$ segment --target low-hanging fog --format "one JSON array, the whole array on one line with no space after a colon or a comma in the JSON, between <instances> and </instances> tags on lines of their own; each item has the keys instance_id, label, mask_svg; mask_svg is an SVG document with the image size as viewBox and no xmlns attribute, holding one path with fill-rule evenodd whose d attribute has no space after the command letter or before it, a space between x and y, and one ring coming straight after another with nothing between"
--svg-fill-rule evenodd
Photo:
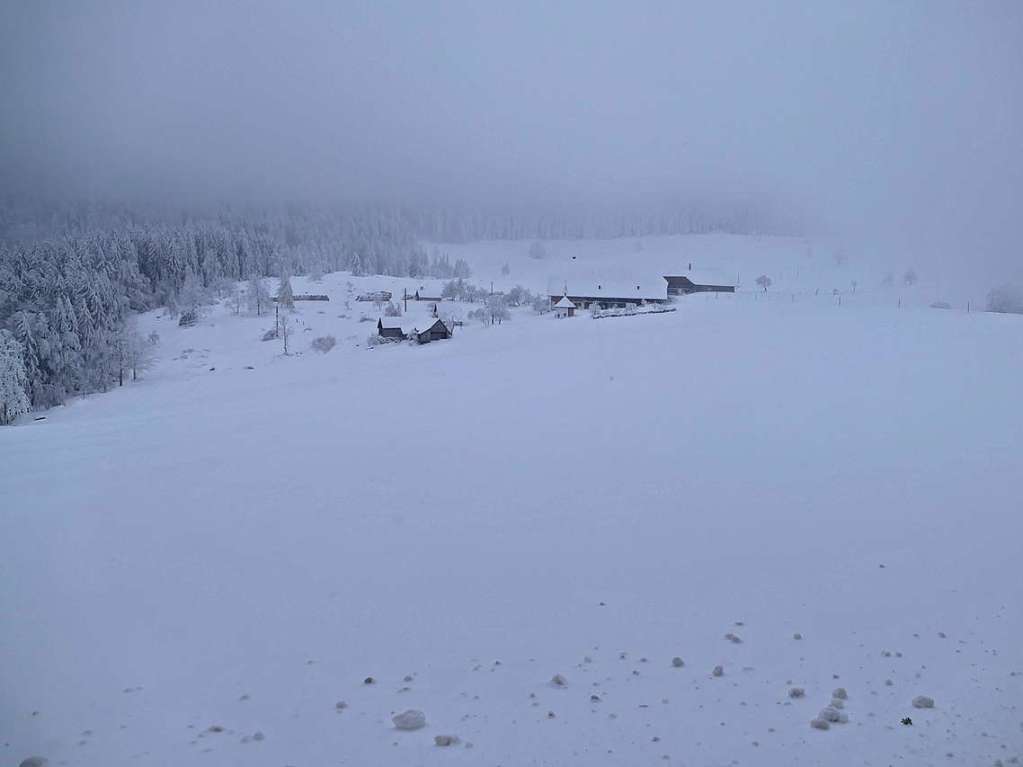
<instances>
[{"instance_id":1,"label":"low-hanging fog","mask_svg":"<svg viewBox=\"0 0 1023 767\"><path fill-rule=\"evenodd\" d=\"M1023 5L1013 2L594 3L244 2L37 2L5 0L0 35L0 179L6 196L194 202L376 200L455 205L654 205L676 198L746 200L781 211L794 230L839 235L866 254L891 254L924 268L971 269L997 279L1018 278L1022 269L1016 223L1023 218Z\"/></svg>"}]
</instances>

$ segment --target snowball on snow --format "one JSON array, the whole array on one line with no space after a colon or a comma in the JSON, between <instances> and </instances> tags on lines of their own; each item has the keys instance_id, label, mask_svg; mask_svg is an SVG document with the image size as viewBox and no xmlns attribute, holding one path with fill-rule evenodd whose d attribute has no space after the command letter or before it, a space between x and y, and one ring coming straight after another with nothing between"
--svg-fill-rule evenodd
<instances>
[{"instance_id":1,"label":"snowball on snow","mask_svg":"<svg viewBox=\"0 0 1023 767\"><path fill-rule=\"evenodd\" d=\"M828 706L820 711L818 718L829 722L839 722L841 718L841 713L836 709L830 706Z\"/></svg>"}]
</instances>

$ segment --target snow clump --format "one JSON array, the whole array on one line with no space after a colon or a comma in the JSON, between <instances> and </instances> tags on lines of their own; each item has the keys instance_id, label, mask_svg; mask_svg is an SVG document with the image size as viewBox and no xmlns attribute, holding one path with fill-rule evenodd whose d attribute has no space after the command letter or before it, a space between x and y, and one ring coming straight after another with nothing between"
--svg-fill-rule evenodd
<instances>
[{"instance_id":1,"label":"snow clump","mask_svg":"<svg viewBox=\"0 0 1023 767\"><path fill-rule=\"evenodd\" d=\"M396 729L408 731L418 730L426 726L426 721L425 715L422 711L410 709L394 716L392 720Z\"/></svg>"}]
</instances>

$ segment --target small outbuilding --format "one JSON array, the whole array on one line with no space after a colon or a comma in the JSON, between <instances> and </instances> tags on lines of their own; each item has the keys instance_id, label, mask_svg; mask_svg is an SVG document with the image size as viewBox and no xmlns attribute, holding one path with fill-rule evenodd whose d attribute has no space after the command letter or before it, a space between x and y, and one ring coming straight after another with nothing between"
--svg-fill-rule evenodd
<instances>
[{"instance_id":1,"label":"small outbuilding","mask_svg":"<svg viewBox=\"0 0 1023 767\"><path fill-rule=\"evenodd\" d=\"M408 331L404 325L402 317L386 317L378 319L378 335L382 338L397 340L403 340L409 337Z\"/></svg>"},{"instance_id":2,"label":"small outbuilding","mask_svg":"<svg viewBox=\"0 0 1023 767\"><path fill-rule=\"evenodd\" d=\"M430 296L427 290L421 287L415 291L414 295L409 297L416 301L422 301L439 303L443 300L441 296Z\"/></svg>"},{"instance_id":3,"label":"small outbuilding","mask_svg":"<svg viewBox=\"0 0 1023 767\"><path fill-rule=\"evenodd\" d=\"M575 316L576 306L567 296L562 296L554 305L555 317L560 318L571 317Z\"/></svg>"},{"instance_id":4,"label":"small outbuilding","mask_svg":"<svg viewBox=\"0 0 1023 767\"><path fill-rule=\"evenodd\" d=\"M417 327L413 333L413 337L421 344L429 343L432 341L450 339L452 336L452 327L440 319L435 318L425 321L423 329Z\"/></svg>"}]
</instances>

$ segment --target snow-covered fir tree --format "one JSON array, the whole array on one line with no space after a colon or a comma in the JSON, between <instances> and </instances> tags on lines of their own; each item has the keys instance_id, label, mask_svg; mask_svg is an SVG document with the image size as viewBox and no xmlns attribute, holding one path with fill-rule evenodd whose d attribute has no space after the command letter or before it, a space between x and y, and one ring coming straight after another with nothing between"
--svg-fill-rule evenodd
<instances>
[{"instance_id":1,"label":"snow-covered fir tree","mask_svg":"<svg viewBox=\"0 0 1023 767\"><path fill-rule=\"evenodd\" d=\"M26 390L28 383L23 360L23 347L9 330L0 330L0 425L10 424L21 415L29 411L30 403Z\"/></svg>"}]
</instances>

